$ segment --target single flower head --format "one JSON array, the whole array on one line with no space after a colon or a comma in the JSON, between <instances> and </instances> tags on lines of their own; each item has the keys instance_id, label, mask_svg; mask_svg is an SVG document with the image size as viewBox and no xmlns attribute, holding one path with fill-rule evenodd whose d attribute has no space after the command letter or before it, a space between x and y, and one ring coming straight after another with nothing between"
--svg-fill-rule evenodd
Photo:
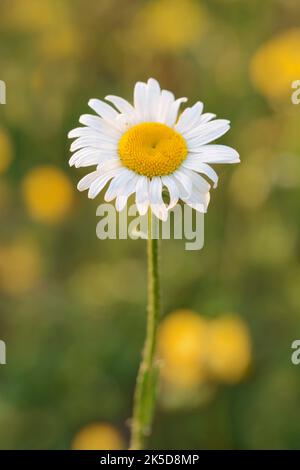
<instances>
[{"instance_id":1,"label":"single flower head","mask_svg":"<svg viewBox=\"0 0 300 470\"><path fill-rule=\"evenodd\" d=\"M111 95L105 97L113 106L97 99L91 99L88 104L98 115L83 114L79 121L84 126L72 130L69 134L69 138L76 138L71 147L73 154L69 162L71 166L79 167L96 166L96 170L82 178L78 185L79 191L88 190L89 198L94 198L108 185L105 195L106 202L115 199L118 212L124 208L130 195L134 193L138 211L143 216L150 208L159 219L166 220L170 209L176 205L179 199L198 211L206 212L209 201L210 186L207 177L216 188L218 177L210 163L239 163L239 154L229 146L210 144L230 129L230 121L222 119L215 119L215 114L203 113L203 103L199 102L187 108L179 115L179 107L187 98L176 99L170 91L161 90L158 82L150 77L147 83L137 82L134 89L134 105L120 97ZM168 204L163 201L163 189L167 189L169 196Z\"/></svg>"}]
</instances>

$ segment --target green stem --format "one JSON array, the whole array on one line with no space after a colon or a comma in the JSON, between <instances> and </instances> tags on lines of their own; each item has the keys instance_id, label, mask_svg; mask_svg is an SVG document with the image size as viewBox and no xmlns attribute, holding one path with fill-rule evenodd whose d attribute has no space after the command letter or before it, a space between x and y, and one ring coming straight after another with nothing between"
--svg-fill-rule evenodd
<instances>
[{"instance_id":1,"label":"green stem","mask_svg":"<svg viewBox=\"0 0 300 470\"><path fill-rule=\"evenodd\" d=\"M146 438L150 436L154 412L156 397L156 390L158 371L155 355L157 338L157 329L160 312L160 292L159 269L159 240L152 238L152 215L149 209L148 226L147 255L148 261L148 298L146 339L145 341L142 359L139 370L136 385L133 410L131 443L130 448L133 450L143 449Z\"/></svg>"}]
</instances>

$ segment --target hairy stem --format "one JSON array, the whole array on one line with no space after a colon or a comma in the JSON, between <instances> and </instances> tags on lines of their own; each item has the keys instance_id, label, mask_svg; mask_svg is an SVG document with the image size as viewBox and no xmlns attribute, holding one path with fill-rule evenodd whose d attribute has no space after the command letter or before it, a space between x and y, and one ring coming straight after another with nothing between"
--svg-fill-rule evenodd
<instances>
[{"instance_id":1,"label":"hairy stem","mask_svg":"<svg viewBox=\"0 0 300 470\"><path fill-rule=\"evenodd\" d=\"M151 230L153 218L152 214L149 209L148 226L147 255L148 261L148 296L147 319L147 325L146 336L142 358L138 374L134 398L134 403L132 423L132 432L130 448L136 450L144 448L146 438L150 435L155 407L158 370L155 357L156 349L157 327L160 314L160 290L159 267L159 240L154 238Z\"/></svg>"}]
</instances>

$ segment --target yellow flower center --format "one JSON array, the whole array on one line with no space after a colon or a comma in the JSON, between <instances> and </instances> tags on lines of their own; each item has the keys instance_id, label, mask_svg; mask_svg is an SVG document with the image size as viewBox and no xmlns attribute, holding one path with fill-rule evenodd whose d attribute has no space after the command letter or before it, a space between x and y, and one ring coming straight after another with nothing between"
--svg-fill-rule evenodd
<instances>
[{"instance_id":1,"label":"yellow flower center","mask_svg":"<svg viewBox=\"0 0 300 470\"><path fill-rule=\"evenodd\" d=\"M121 161L128 168L139 174L149 177L167 175L174 172L186 158L188 152L186 142L181 135L166 125L160 123L149 122L139 124L129 129L120 139L118 148Z\"/></svg>"}]
</instances>

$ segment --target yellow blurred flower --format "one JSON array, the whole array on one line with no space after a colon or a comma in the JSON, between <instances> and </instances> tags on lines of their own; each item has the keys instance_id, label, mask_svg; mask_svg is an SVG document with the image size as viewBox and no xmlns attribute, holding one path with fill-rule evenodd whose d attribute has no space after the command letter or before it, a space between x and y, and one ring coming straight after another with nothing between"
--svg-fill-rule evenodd
<instances>
[{"instance_id":1,"label":"yellow blurred flower","mask_svg":"<svg viewBox=\"0 0 300 470\"><path fill-rule=\"evenodd\" d=\"M158 355L161 362L161 375L164 385L172 396L172 387L180 389L204 391L204 397L210 397L213 390L209 387L219 382L235 383L241 380L248 370L251 360L251 341L249 332L246 325L239 317L232 315L225 315L213 320L207 320L195 312L188 310L178 310L167 316L160 326L158 337Z\"/></svg>"},{"instance_id":2,"label":"yellow blurred flower","mask_svg":"<svg viewBox=\"0 0 300 470\"><path fill-rule=\"evenodd\" d=\"M11 141L8 135L4 130L5 129L0 129L0 174L5 172L9 166L13 157L13 150Z\"/></svg>"},{"instance_id":3,"label":"yellow blurred flower","mask_svg":"<svg viewBox=\"0 0 300 470\"><path fill-rule=\"evenodd\" d=\"M73 191L72 186L69 180L65 175L61 169L51 165L46 165L35 168L28 173L25 177L22 184L22 191L24 200L28 211L31 217L38 221L51 224L57 223L63 220L70 210L73 202Z\"/></svg>"},{"instance_id":4,"label":"yellow blurred flower","mask_svg":"<svg viewBox=\"0 0 300 470\"><path fill-rule=\"evenodd\" d=\"M72 450L123 450L125 446L122 436L116 428L110 424L106 423L91 423L80 430L75 436L72 443Z\"/></svg>"},{"instance_id":5,"label":"yellow blurred flower","mask_svg":"<svg viewBox=\"0 0 300 470\"><path fill-rule=\"evenodd\" d=\"M193 0L154 0L146 3L136 17L133 26L132 32L135 39L135 45L141 45L148 50L160 50L164 52L177 52L191 45L200 37L203 32L205 24L205 19L203 10L198 3Z\"/></svg>"},{"instance_id":6,"label":"yellow blurred flower","mask_svg":"<svg viewBox=\"0 0 300 470\"><path fill-rule=\"evenodd\" d=\"M206 373L204 365L206 352L205 351L207 324L206 320L195 312L188 310L178 310L167 316L160 326L158 338L158 346L159 356L162 362L161 373L163 379L178 386L187 387L199 385L206 379Z\"/></svg>"},{"instance_id":7,"label":"yellow blurred flower","mask_svg":"<svg viewBox=\"0 0 300 470\"><path fill-rule=\"evenodd\" d=\"M292 90L291 87L292 82L300 78L300 28L296 28L287 30L272 38L267 42L261 46L255 54L251 62L250 69L252 80L258 90L269 99L286 99L290 104L290 98Z\"/></svg>"},{"instance_id":8,"label":"yellow blurred flower","mask_svg":"<svg viewBox=\"0 0 300 470\"><path fill-rule=\"evenodd\" d=\"M9 0L9 6L3 9L4 27L12 31L17 31L18 34L22 33L22 37L26 40L33 36L34 40L32 43L32 52L39 52L42 58L44 56L48 59L53 59L57 60L77 56L81 46L81 30L76 30L72 15L72 6L66 2L59 0L26 0L26 2L21 2L17 0Z\"/></svg>"},{"instance_id":9,"label":"yellow blurred flower","mask_svg":"<svg viewBox=\"0 0 300 470\"><path fill-rule=\"evenodd\" d=\"M25 2L21 2L17 0L10 0L9 5L6 11L4 10L5 17L7 27L25 32L39 32L50 26L55 24L58 20L57 14L58 14L57 8L60 6L58 0L28 0Z\"/></svg>"},{"instance_id":10,"label":"yellow blurred flower","mask_svg":"<svg viewBox=\"0 0 300 470\"><path fill-rule=\"evenodd\" d=\"M211 377L221 382L230 383L236 383L242 379L248 371L251 360L251 342L249 332L247 326L239 317L232 315L224 315L210 322L207 334L207 366Z\"/></svg>"},{"instance_id":11,"label":"yellow blurred flower","mask_svg":"<svg viewBox=\"0 0 300 470\"><path fill-rule=\"evenodd\" d=\"M31 241L19 241L9 245L0 246L0 287L2 291L10 295L24 294L37 286L41 278L42 268L42 260L37 246Z\"/></svg>"}]
</instances>

